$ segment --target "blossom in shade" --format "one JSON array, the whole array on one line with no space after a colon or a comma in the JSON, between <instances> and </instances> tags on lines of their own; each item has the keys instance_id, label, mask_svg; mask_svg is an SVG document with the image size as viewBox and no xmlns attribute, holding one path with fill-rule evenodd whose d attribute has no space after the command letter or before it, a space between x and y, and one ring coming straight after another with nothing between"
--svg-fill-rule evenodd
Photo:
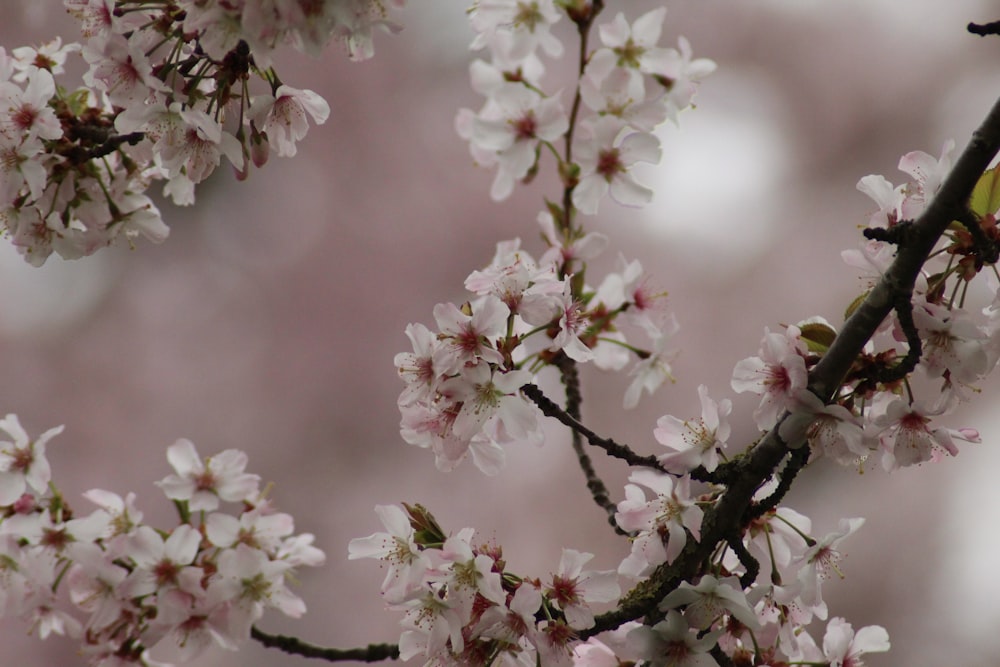
<instances>
[{"instance_id":1,"label":"blossom in shade","mask_svg":"<svg viewBox=\"0 0 1000 667\"><path fill-rule=\"evenodd\" d=\"M789 407L798 391L805 388L807 383L807 371L800 344L798 327L788 327L785 334L766 332L757 356L742 360L735 366L731 383L733 390L739 393L748 391L762 395L761 402L753 414L758 429L766 430L775 425L781 413Z\"/></svg>"}]
</instances>

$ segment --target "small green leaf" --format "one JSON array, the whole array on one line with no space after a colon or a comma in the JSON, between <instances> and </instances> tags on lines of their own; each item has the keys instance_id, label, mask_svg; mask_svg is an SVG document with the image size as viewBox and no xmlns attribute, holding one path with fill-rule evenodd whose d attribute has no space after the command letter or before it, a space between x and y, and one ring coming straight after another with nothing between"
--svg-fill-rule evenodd
<instances>
[{"instance_id":1,"label":"small green leaf","mask_svg":"<svg viewBox=\"0 0 1000 667\"><path fill-rule=\"evenodd\" d=\"M867 297L870 293L870 289L857 297L851 302L845 311L845 315L844 316L845 320L849 319L850 317L857 309Z\"/></svg>"},{"instance_id":2,"label":"small green leaf","mask_svg":"<svg viewBox=\"0 0 1000 667\"><path fill-rule=\"evenodd\" d=\"M402 502L404 507L410 519L411 526L414 530L414 541L420 546L433 546L443 544L447 537L433 516L426 508L419 504L412 505Z\"/></svg>"},{"instance_id":3,"label":"small green leaf","mask_svg":"<svg viewBox=\"0 0 1000 667\"><path fill-rule=\"evenodd\" d=\"M993 167L985 172L980 178L975 187L971 196L969 205L971 210L977 217L982 218L987 215L996 214L1000 207L1000 169Z\"/></svg>"},{"instance_id":4,"label":"small green leaf","mask_svg":"<svg viewBox=\"0 0 1000 667\"><path fill-rule=\"evenodd\" d=\"M807 344L809 351L820 354L825 353L833 342L836 337L836 332L830 327L821 323L809 323L801 325L800 329L801 333L801 337Z\"/></svg>"}]
</instances>

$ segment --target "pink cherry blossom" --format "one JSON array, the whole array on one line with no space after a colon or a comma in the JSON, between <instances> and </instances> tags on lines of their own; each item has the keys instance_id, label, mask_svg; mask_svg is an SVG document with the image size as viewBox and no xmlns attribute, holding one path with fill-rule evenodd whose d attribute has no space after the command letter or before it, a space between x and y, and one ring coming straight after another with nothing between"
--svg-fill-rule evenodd
<instances>
[{"instance_id":1,"label":"pink cherry blossom","mask_svg":"<svg viewBox=\"0 0 1000 667\"><path fill-rule=\"evenodd\" d=\"M553 575L550 581L543 589L546 595L556 607L564 612L567 622L576 629L585 629L594 626L594 617L589 605L592 602L612 602L618 599L621 593L617 580L617 575L613 570L601 571L583 570L583 566L593 558L592 554L564 548L557 573Z\"/></svg>"},{"instance_id":2,"label":"pink cherry blossom","mask_svg":"<svg viewBox=\"0 0 1000 667\"><path fill-rule=\"evenodd\" d=\"M674 378L671 363L677 355L677 350L667 348L667 344L680 329L676 316L671 313L667 318L664 326L661 332L652 338L652 349L647 352L648 356L639 359L628 375L634 378L624 393L623 404L624 409L631 409L638 405L639 399L643 391L652 394L667 381L674 382Z\"/></svg>"},{"instance_id":3,"label":"pink cherry blossom","mask_svg":"<svg viewBox=\"0 0 1000 667\"><path fill-rule=\"evenodd\" d=\"M955 147L955 140L949 140L944 143L939 159L921 151L913 151L903 156L900 160L898 168L913 177L914 181L905 188L906 197L901 205L901 214L903 219L914 219L922 213L933 196L938 190L952 167L952 159L951 154Z\"/></svg>"},{"instance_id":4,"label":"pink cherry blossom","mask_svg":"<svg viewBox=\"0 0 1000 667\"><path fill-rule=\"evenodd\" d=\"M661 7L643 14L630 25L623 13L619 12L612 21L599 26L599 34L602 42L608 50L600 50L595 54L594 59L616 61L618 66L634 68L644 73L653 74L661 72L671 59L667 49L657 46L667 9ZM604 56L605 52L612 57Z\"/></svg>"},{"instance_id":5,"label":"pink cherry blossom","mask_svg":"<svg viewBox=\"0 0 1000 667\"><path fill-rule=\"evenodd\" d=\"M884 652L890 649L889 637L887 632L882 626L867 626L862 628L855 633L852 625L838 616L829 621L823 641L823 655L829 661L830 667L865 667L862 658L863 653Z\"/></svg>"},{"instance_id":6,"label":"pink cherry blossom","mask_svg":"<svg viewBox=\"0 0 1000 667\"><path fill-rule=\"evenodd\" d=\"M388 571L382 586L382 594L389 603L399 603L419 586L430 563L414 541L414 530L406 513L397 506L387 505L377 505L375 510L388 532L375 533L365 538L353 538L349 545L349 559L374 558L388 563Z\"/></svg>"},{"instance_id":7,"label":"pink cherry blossom","mask_svg":"<svg viewBox=\"0 0 1000 667\"><path fill-rule=\"evenodd\" d=\"M485 428L488 422L495 420L497 427L516 439L526 438L536 427L536 412L519 393L520 388L531 381L532 375L529 371L519 370L504 372L494 371L487 363L464 368L462 374L448 381L449 387L454 387L455 396L463 402L454 423L453 431L457 437L471 440L474 435Z\"/></svg>"},{"instance_id":8,"label":"pink cherry blossom","mask_svg":"<svg viewBox=\"0 0 1000 667\"><path fill-rule=\"evenodd\" d=\"M580 167L580 180L573 191L573 203L581 213L593 215L597 213L600 200L608 193L620 205L639 207L652 201L652 190L637 183L628 170L638 162L658 163L661 156L659 139L649 132L628 132L623 121L612 116L604 116L591 125L582 125L577 141L576 159Z\"/></svg>"},{"instance_id":9,"label":"pink cherry blossom","mask_svg":"<svg viewBox=\"0 0 1000 667\"><path fill-rule=\"evenodd\" d=\"M748 603L742 587L737 578L731 577L721 580L708 574L701 577L696 586L685 581L676 589L665 596L659 605L660 610L674 609L683 605L685 618L691 627L701 630L707 630L725 615L731 616L750 629L758 629L761 625Z\"/></svg>"},{"instance_id":10,"label":"pink cherry blossom","mask_svg":"<svg viewBox=\"0 0 1000 667\"><path fill-rule=\"evenodd\" d=\"M330 108L327 102L315 92L282 85L275 92L273 96L259 96L248 112L258 129L266 133L269 143L274 146L278 155L284 157L294 156L297 151L296 143L305 137L308 130L307 114L319 125L325 123L330 114Z\"/></svg>"},{"instance_id":11,"label":"pink cherry blossom","mask_svg":"<svg viewBox=\"0 0 1000 667\"><path fill-rule=\"evenodd\" d=\"M486 45L488 35L496 31L509 32L511 36L510 57L520 60L529 56L540 46L549 56L559 57L563 50L562 44L551 32L551 26L560 20L562 13L558 11L554 0L537 0L529 3L518 0L477 0L470 12L471 25L478 35L471 45L471 49L479 49Z\"/></svg>"},{"instance_id":12,"label":"pink cherry blossom","mask_svg":"<svg viewBox=\"0 0 1000 667\"><path fill-rule=\"evenodd\" d=\"M49 440L63 431L63 425L48 430L36 439L30 438L15 414L7 414L0 422L0 430L12 440L0 440L0 506L11 505L29 489L39 494L44 494L51 479L51 469L46 456L46 446Z\"/></svg>"},{"instance_id":13,"label":"pink cherry blossom","mask_svg":"<svg viewBox=\"0 0 1000 667\"><path fill-rule=\"evenodd\" d=\"M191 511L211 511L218 508L220 500L231 502L240 502L256 496L258 492L259 475L244 472L247 462L247 454L235 449L226 450L215 456L202 460L192 442L186 439L180 439L167 449L168 460L176 472L156 483L168 497L175 500L186 500Z\"/></svg>"},{"instance_id":14,"label":"pink cherry blossom","mask_svg":"<svg viewBox=\"0 0 1000 667\"><path fill-rule=\"evenodd\" d=\"M619 567L619 573L633 577L643 576L651 566L673 561L686 545L688 531L695 540L699 540L703 511L690 497L690 478L682 477L675 482L671 476L651 469L640 469L633 472L628 479L633 483L625 485L625 499L618 504L615 520L622 529L631 532L638 532L632 543L631 553ZM648 501L640 485L644 486L654 493L654 497Z\"/></svg>"},{"instance_id":15,"label":"pink cherry blossom","mask_svg":"<svg viewBox=\"0 0 1000 667\"><path fill-rule=\"evenodd\" d=\"M805 361L801 353L797 327L789 327L785 334L766 332L759 351L760 356L748 358L736 363L731 384L734 391L740 393L748 391L762 395L761 402L753 414L758 429L766 430L775 425L781 413L788 408L797 392L806 387L807 375Z\"/></svg>"},{"instance_id":16,"label":"pink cherry blossom","mask_svg":"<svg viewBox=\"0 0 1000 667\"><path fill-rule=\"evenodd\" d=\"M704 466L707 471L713 471L718 467L719 457L718 450L724 448L730 432L730 427L726 419L732 410L732 403L727 399L717 402L709 398L707 386L700 384L698 391L702 408L702 415L700 419L683 421L671 416L663 416L657 422L657 427L654 431L654 437L671 451L667 453L659 455L658 459L668 471L684 475L699 466Z\"/></svg>"},{"instance_id":17,"label":"pink cherry blossom","mask_svg":"<svg viewBox=\"0 0 1000 667\"><path fill-rule=\"evenodd\" d=\"M451 303L438 304L434 309L434 316L445 342L437 352L434 362L444 373L456 373L466 364L474 365L481 360L488 363L503 364L503 357L494 347L492 341L505 332L507 319L510 313L509 308L496 297L488 296L482 300L471 314L467 314Z\"/></svg>"},{"instance_id":18,"label":"pink cherry blossom","mask_svg":"<svg viewBox=\"0 0 1000 667\"><path fill-rule=\"evenodd\" d=\"M491 196L496 200L506 199L513 192L514 183L524 177L536 160L536 148L539 142L553 142L562 136L568 128L568 118L557 96L543 97L538 93L519 84L507 83L498 89L491 98L491 103L483 113L473 119L471 137L472 144L483 149L495 152L498 166L498 171L491 190Z\"/></svg>"},{"instance_id":19,"label":"pink cherry blossom","mask_svg":"<svg viewBox=\"0 0 1000 667\"><path fill-rule=\"evenodd\" d=\"M828 534L811 547L800 559L801 567L799 571L798 580L801 585L800 598L803 604L812 609L821 619L826 617L826 605L822 598L821 589L822 581L835 574L843 578L843 574L838 567L843 556L838 548L841 542L859 529L866 521L862 518L840 519L839 530Z\"/></svg>"},{"instance_id":20,"label":"pink cherry blossom","mask_svg":"<svg viewBox=\"0 0 1000 667\"><path fill-rule=\"evenodd\" d=\"M978 442L978 433L970 430L963 432L930 427L931 417L941 413L943 408L929 408L919 401L911 403L902 398L895 398L885 407L885 411L875 416L870 427L872 436L877 437L882 451L882 467L888 471L941 458L945 453L955 456L959 452L954 439Z\"/></svg>"},{"instance_id":21,"label":"pink cherry blossom","mask_svg":"<svg viewBox=\"0 0 1000 667\"><path fill-rule=\"evenodd\" d=\"M672 608L663 620L651 627L643 625L630 631L628 637L629 646L651 667L715 667L717 663L708 652L716 643L719 633L709 633L700 637L690 628L682 615Z\"/></svg>"}]
</instances>

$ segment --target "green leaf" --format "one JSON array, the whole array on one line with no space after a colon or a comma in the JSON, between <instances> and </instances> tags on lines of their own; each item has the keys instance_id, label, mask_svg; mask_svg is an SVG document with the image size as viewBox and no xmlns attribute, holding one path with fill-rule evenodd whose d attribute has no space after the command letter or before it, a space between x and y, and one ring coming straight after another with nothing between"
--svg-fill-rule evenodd
<instances>
[{"instance_id":1,"label":"green leaf","mask_svg":"<svg viewBox=\"0 0 1000 667\"><path fill-rule=\"evenodd\" d=\"M970 198L969 206L973 213L980 218L997 213L1000 208L1000 169L993 167L985 172L980 178L976 185Z\"/></svg>"},{"instance_id":2,"label":"green leaf","mask_svg":"<svg viewBox=\"0 0 1000 667\"><path fill-rule=\"evenodd\" d=\"M800 325L801 337L807 344L809 351L820 354L825 353L829 348L836 336L836 332L830 327L821 323L809 323Z\"/></svg>"},{"instance_id":3,"label":"green leaf","mask_svg":"<svg viewBox=\"0 0 1000 667\"><path fill-rule=\"evenodd\" d=\"M414 541L420 546L434 546L443 544L447 537L433 516L426 508L419 504L412 505L402 502L409 517L411 526L414 530Z\"/></svg>"},{"instance_id":4,"label":"green leaf","mask_svg":"<svg viewBox=\"0 0 1000 667\"><path fill-rule=\"evenodd\" d=\"M870 293L870 289L857 297L851 302L845 311L844 317L846 321L849 317L854 313L864 300Z\"/></svg>"}]
</instances>

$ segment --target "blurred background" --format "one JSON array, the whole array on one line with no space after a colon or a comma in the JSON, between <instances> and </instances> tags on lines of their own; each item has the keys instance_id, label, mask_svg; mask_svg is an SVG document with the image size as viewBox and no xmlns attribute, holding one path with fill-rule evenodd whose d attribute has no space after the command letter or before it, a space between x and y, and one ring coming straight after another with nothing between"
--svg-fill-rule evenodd
<instances>
[{"instance_id":1,"label":"blurred background","mask_svg":"<svg viewBox=\"0 0 1000 667\"><path fill-rule=\"evenodd\" d=\"M148 522L167 527L173 510L152 483L170 473L164 449L180 437L191 438L205 456L233 446L249 453L250 470L275 483L271 496L329 554L326 566L300 573L309 614L297 622L268 613L259 627L341 648L398 640L398 615L384 610L378 591L384 574L375 562L346 560L348 540L383 529L372 509L377 503L420 502L449 530L475 526L479 539L501 543L511 570L542 577L556 569L563 545L595 553L594 568L614 568L627 551L591 502L563 431L551 423L544 448L509 448L506 470L489 479L468 463L449 475L436 472L431 454L407 445L399 437L394 353L409 349L403 330L408 322L431 323L435 303L462 300L465 275L489 262L496 241L516 237L536 256L542 250L534 220L544 198L559 193L550 170L502 204L489 201L490 171L475 168L452 124L457 108L482 104L468 84L469 40L463 2L413 2L401 14L402 34L376 36L376 58L352 64L334 47L321 62L287 53L278 70L291 85L320 92L333 107L329 122L312 130L294 160L273 160L240 184L223 168L200 191L194 208L161 207L172 233L166 244L117 248L77 263L53 259L33 270L6 244L0 247L0 411L17 413L31 434L65 423L48 450L55 481L79 512L91 511L79 494L91 488L137 492ZM917 148L937 156L948 137L963 145L1000 92L1000 42L967 35L966 22L998 20L995 4L982 0L841 0L760 0L754 3L670 1L662 45L686 35L698 55L719 63L677 129L663 131L664 163L642 177L657 190L655 204L639 212L604 202L591 228L611 235L612 247L590 272L592 282L622 254L642 261L680 321L675 383L624 414L620 402L628 377L584 371L584 420L599 432L647 453L657 451L651 428L662 414L699 415L697 384L734 401L732 444L752 441L754 396L729 396L732 365L756 352L763 329L821 314L837 326L860 285L839 252L855 246L874 203L854 189L859 178L875 172L899 183L898 157ZM1000 522L998 380L983 382L983 398L947 422L981 429L983 445L965 445L959 458L886 476L876 469L861 475L822 461L801 475L787 504L811 517L816 537L836 529L839 517L867 516L866 526L846 544L845 581L831 580L824 590L832 615L888 628L893 652L869 658L869 665L994 665L998 654ZM4 0L0 43L8 48L77 35L57 0ZM25 667L82 665L71 641L27 637L24 625L6 620L0 630L4 659ZM273 667L306 663L250 643L237 654L215 649L196 661L196 667ZM658 2L608 2L607 19L624 7L632 19ZM616 499L628 471L598 460ZM566 62L550 65L549 83L573 68ZM564 21L559 33L571 54L575 48Z\"/></svg>"}]
</instances>

